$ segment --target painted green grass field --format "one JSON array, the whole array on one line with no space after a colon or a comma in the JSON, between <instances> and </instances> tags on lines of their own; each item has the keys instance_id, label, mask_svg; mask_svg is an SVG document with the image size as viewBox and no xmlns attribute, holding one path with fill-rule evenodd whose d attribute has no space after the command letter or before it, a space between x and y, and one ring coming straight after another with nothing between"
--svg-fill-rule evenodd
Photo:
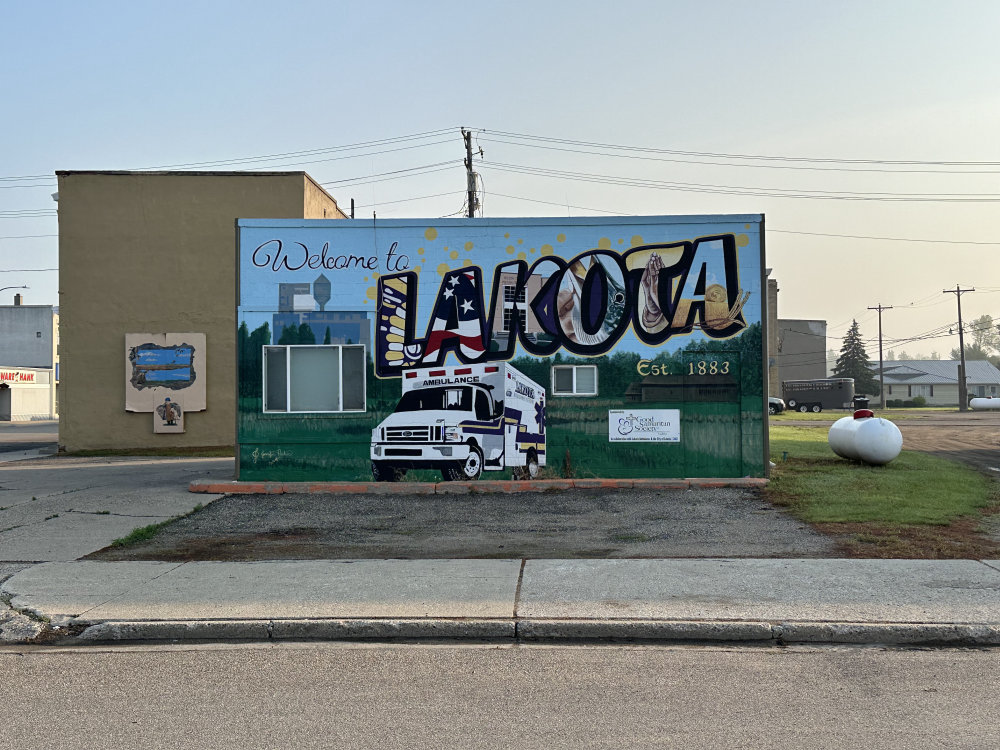
<instances>
[{"instance_id":1,"label":"painted green grass field","mask_svg":"<svg viewBox=\"0 0 1000 750\"><path fill-rule=\"evenodd\" d=\"M760 458L763 434L760 414L751 410L756 403L748 403L743 411L738 404L705 402L696 404L642 403L641 408L682 409L681 443L609 442L608 410L636 408L636 404L620 399L551 399L547 406L546 440L548 455L543 477L607 478L764 475ZM246 480L314 481L324 480L371 481L369 449L372 428L390 412L387 406L373 405L370 413L332 417L262 414L253 399L243 398L240 413L241 454L240 477ZM411 470L406 478L417 481L440 481L440 473L429 470ZM511 469L485 474L483 477L511 479Z\"/></svg>"}]
</instances>

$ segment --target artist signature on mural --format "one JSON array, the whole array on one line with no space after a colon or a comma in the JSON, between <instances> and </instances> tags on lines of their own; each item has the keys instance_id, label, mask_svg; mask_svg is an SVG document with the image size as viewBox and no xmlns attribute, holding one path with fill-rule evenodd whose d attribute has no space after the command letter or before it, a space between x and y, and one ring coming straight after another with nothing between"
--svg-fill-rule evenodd
<instances>
[{"instance_id":1,"label":"artist signature on mural","mask_svg":"<svg viewBox=\"0 0 1000 750\"><path fill-rule=\"evenodd\" d=\"M273 450L261 450L256 448L251 451L250 457L253 464L273 465L284 459L292 456L292 452L281 449Z\"/></svg>"}]
</instances>

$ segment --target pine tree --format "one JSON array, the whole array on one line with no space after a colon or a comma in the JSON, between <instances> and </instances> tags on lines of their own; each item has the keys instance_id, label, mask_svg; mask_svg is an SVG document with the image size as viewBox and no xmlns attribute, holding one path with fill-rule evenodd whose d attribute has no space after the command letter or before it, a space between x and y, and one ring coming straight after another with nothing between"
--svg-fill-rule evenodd
<instances>
[{"instance_id":1,"label":"pine tree","mask_svg":"<svg viewBox=\"0 0 1000 750\"><path fill-rule=\"evenodd\" d=\"M299 328L293 325L289 326L283 326L282 332L277 342L278 345L292 345L299 344Z\"/></svg>"},{"instance_id":2,"label":"pine tree","mask_svg":"<svg viewBox=\"0 0 1000 750\"><path fill-rule=\"evenodd\" d=\"M833 377L846 378L853 378L855 383L855 390L856 394L879 395L878 373L872 367L862 339L860 335L858 323L855 319L844 338L840 355L837 360L833 373Z\"/></svg>"},{"instance_id":3,"label":"pine tree","mask_svg":"<svg viewBox=\"0 0 1000 750\"><path fill-rule=\"evenodd\" d=\"M295 343L306 345L315 345L316 341L314 333L312 330L310 325L306 323L301 323L298 329L298 341Z\"/></svg>"}]
</instances>

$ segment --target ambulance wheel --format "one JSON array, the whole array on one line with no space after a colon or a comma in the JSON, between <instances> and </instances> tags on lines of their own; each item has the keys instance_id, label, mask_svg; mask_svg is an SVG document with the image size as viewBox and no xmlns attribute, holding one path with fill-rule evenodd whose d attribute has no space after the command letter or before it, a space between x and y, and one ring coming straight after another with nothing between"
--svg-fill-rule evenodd
<instances>
[{"instance_id":1,"label":"ambulance wheel","mask_svg":"<svg viewBox=\"0 0 1000 750\"><path fill-rule=\"evenodd\" d=\"M513 471L513 478L516 480L529 480L537 478L540 472L540 467L538 462L537 455L534 451L530 451L527 457L526 465L523 467L515 467Z\"/></svg>"},{"instance_id":2,"label":"ambulance wheel","mask_svg":"<svg viewBox=\"0 0 1000 750\"><path fill-rule=\"evenodd\" d=\"M442 469L442 476L445 481L472 481L476 480L480 477L483 466L483 455L479 448L475 446L470 446L469 456L464 460L448 466Z\"/></svg>"},{"instance_id":3,"label":"ambulance wheel","mask_svg":"<svg viewBox=\"0 0 1000 750\"><path fill-rule=\"evenodd\" d=\"M377 482L384 481L392 482L400 481L405 477L406 469L395 466L388 462L380 461L372 461L371 464L373 480Z\"/></svg>"},{"instance_id":4,"label":"ambulance wheel","mask_svg":"<svg viewBox=\"0 0 1000 750\"><path fill-rule=\"evenodd\" d=\"M535 479L539 476L540 468L537 454L533 450L528 453L527 464L525 468L526 478L531 479Z\"/></svg>"}]
</instances>

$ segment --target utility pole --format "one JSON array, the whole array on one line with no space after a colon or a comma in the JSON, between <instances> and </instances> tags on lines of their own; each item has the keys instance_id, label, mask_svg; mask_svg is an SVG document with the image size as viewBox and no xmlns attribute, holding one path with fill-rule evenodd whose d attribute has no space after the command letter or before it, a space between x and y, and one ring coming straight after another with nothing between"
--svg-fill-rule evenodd
<instances>
[{"instance_id":1,"label":"utility pole","mask_svg":"<svg viewBox=\"0 0 1000 750\"><path fill-rule=\"evenodd\" d=\"M955 293L958 309L958 323L960 358L958 391L959 389L959 408L960 412L964 412L968 410L967 386L966 377L966 365L964 347L963 326L962 319L960 298L962 293L970 292L974 292L975 288L967 289L961 289L960 285L956 285L956 290L943 290L943 293Z\"/></svg>"},{"instance_id":2,"label":"utility pole","mask_svg":"<svg viewBox=\"0 0 1000 750\"><path fill-rule=\"evenodd\" d=\"M475 174L472 168L472 144L471 139L472 133L463 128L461 130L465 142L466 154L465 164L467 172L467 189L468 217L472 219L475 215L476 203L476 179Z\"/></svg>"},{"instance_id":3,"label":"utility pole","mask_svg":"<svg viewBox=\"0 0 1000 750\"><path fill-rule=\"evenodd\" d=\"M878 328L879 332L879 369L880 391L880 409L885 410L886 406L884 379L883 356L882 316L883 310L891 310L893 306L883 306L880 304L875 307L868 307L869 310L877 310L878 314L879 324Z\"/></svg>"}]
</instances>

